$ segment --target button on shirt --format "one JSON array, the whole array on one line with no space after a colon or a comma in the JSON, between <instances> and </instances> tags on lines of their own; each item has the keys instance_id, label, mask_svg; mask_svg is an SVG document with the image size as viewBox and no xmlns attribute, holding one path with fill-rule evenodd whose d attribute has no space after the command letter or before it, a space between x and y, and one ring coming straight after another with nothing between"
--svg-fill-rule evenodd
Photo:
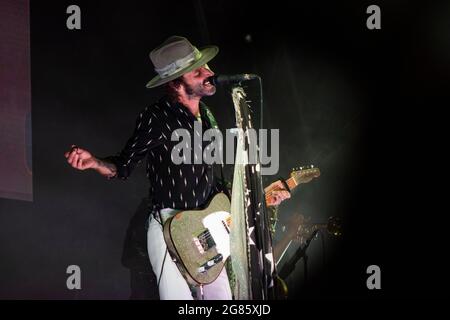
<instances>
[{"instance_id":1,"label":"button on shirt","mask_svg":"<svg viewBox=\"0 0 450 320\"><path fill-rule=\"evenodd\" d=\"M211 197L219 192L227 192L221 181L218 177L221 173L221 164L206 164L201 158L199 165L198 153L192 152L195 147L201 147L203 151L211 142L202 140L204 132L208 129L217 127L216 122L212 114L204 103L200 102L200 111L201 119L197 119L188 108L179 103L170 101L165 97L151 106L144 109L138 116L135 129L122 151L115 156L107 157L106 160L115 164L117 168L117 179L127 179L135 167L139 163L146 157L147 161L147 174L150 184L150 198L153 205L160 208L189 209L200 208L206 205ZM172 160L172 150L175 146L179 146L181 141L186 144L186 139L182 140L179 136L179 131L173 132L177 129L185 129L189 132L192 149L190 147L191 163L175 164ZM182 157L186 157L183 152L177 152ZM195 141L193 135L197 135ZM197 122L197 126L193 125Z\"/></svg>"}]
</instances>

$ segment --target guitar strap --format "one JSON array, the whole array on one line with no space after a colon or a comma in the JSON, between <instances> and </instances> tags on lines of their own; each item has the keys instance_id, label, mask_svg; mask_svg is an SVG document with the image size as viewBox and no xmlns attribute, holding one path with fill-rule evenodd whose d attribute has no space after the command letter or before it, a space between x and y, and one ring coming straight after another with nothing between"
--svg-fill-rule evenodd
<instances>
[{"instance_id":1,"label":"guitar strap","mask_svg":"<svg viewBox=\"0 0 450 320\"><path fill-rule=\"evenodd\" d=\"M201 109L204 113L204 115L207 119L209 123L210 128L219 129L217 122L214 116L207 106L201 101L200 103ZM221 167L220 168L220 183L222 187L222 190L226 193L229 198L231 198L230 192L229 191L228 184L224 177L224 170L223 172L224 165L222 164L216 164Z\"/></svg>"},{"instance_id":2,"label":"guitar strap","mask_svg":"<svg viewBox=\"0 0 450 320\"><path fill-rule=\"evenodd\" d=\"M291 193L291 190L289 186L285 180L284 178L280 177L279 178L279 179L282 183L287 191L290 193Z\"/></svg>"}]
</instances>

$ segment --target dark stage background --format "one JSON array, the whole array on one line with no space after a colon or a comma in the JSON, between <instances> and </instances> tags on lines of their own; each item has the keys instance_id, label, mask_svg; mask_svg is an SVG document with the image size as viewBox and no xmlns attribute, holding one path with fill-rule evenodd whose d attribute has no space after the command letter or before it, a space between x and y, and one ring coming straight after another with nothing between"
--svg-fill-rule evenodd
<instances>
[{"instance_id":1,"label":"dark stage background","mask_svg":"<svg viewBox=\"0 0 450 320\"><path fill-rule=\"evenodd\" d=\"M0 156L0 197L22 200L32 200L31 131L31 92L30 69L30 43L29 8L28 1L16 1L2 0L0 4L0 82L1 86L0 93L0 147L1 151Z\"/></svg>"},{"instance_id":2,"label":"dark stage background","mask_svg":"<svg viewBox=\"0 0 450 320\"><path fill-rule=\"evenodd\" d=\"M382 30L367 30L366 25L368 1L332 2L292 1L260 2L195 0L191 1L130 1L114 3L110 1L32 1L30 9L33 159L33 202L0 199L0 299L120 299L153 297L143 279L152 280L146 271L145 259L129 250L127 239L143 237L142 201L148 192L143 166L137 169L128 181L108 181L92 172L78 172L69 167L63 155L74 143L102 157L120 151L133 129L136 115L160 95L159 91L147 90L144 86L154 75L147 53L171 34L186 36L197 46L217 44L221 51L209 65L217 73L230 74L248 72L260 74L264 81L264 124L266 128L280 128L280 170L277 176L266 178L266 183L289 174L291 167L313 163L321 169L322 177L294 191L292 199L279 207L282 221L294 211L319 222L338 215L345 223L341 239L325 238L326 262L323 266L321 241L315 240L311 246L308 284L304 284L301 262L288 280L292 298L396 298L439 297L448 277L442 260L446 229L436 203L443 193L430 180L440 174L439 163L432 158L440 153L435 141L424 135L442 136L445 128L436 113L445 106L450 60L449 3L416 4L406 1L377 1L382 13ZM232 127L234 114L231 100L226 91L220 91L206 100L223 128ZM66 29L66 7L75 3L81 7L81 30ZM80 265L82 290L67 290L66 267ZM366 268L373 263L381 268L381 290L368 290ZM257 106L257 88L249 84L250 99ZM433 199L425 198L432 191Z\"/></svg>"}]
</instances>

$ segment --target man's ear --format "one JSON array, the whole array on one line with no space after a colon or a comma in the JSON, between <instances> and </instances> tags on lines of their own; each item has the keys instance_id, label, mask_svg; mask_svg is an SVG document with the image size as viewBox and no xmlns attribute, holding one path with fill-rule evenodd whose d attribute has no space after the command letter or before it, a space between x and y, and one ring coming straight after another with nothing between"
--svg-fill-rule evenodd
<instances>
[{"instance_id":1,"label":"man's ear","mask_svg":"<svg viewBox=\"0 0 450 320\"><path fill-rule=\"evenodd\" d=\"M173 80L168 83L169 87L173 90L177 92L179 92L181 90L182 82L177 79L175 80Z\"/></svg>"}]
</instances>

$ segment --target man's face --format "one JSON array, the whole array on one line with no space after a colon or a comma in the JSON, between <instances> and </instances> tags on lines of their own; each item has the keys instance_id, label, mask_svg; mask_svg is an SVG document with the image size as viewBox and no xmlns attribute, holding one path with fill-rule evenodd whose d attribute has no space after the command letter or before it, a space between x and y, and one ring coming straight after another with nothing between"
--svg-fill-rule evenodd
<instances>
[{"instance_id":1,"label":"man's face","mask_svg":"<svg viewBox=\"0 0 450 320\"><path fill-rule=\"evenodd\" d=\"M192 95L200 97L207 96L212 96L216 91L216 87L211 83L207 79L215 74L211 71L207 64L206 64L183 75L182 80L183 78L183 85L187 94L192 96Z\"/></svg>"}]
</instances>

